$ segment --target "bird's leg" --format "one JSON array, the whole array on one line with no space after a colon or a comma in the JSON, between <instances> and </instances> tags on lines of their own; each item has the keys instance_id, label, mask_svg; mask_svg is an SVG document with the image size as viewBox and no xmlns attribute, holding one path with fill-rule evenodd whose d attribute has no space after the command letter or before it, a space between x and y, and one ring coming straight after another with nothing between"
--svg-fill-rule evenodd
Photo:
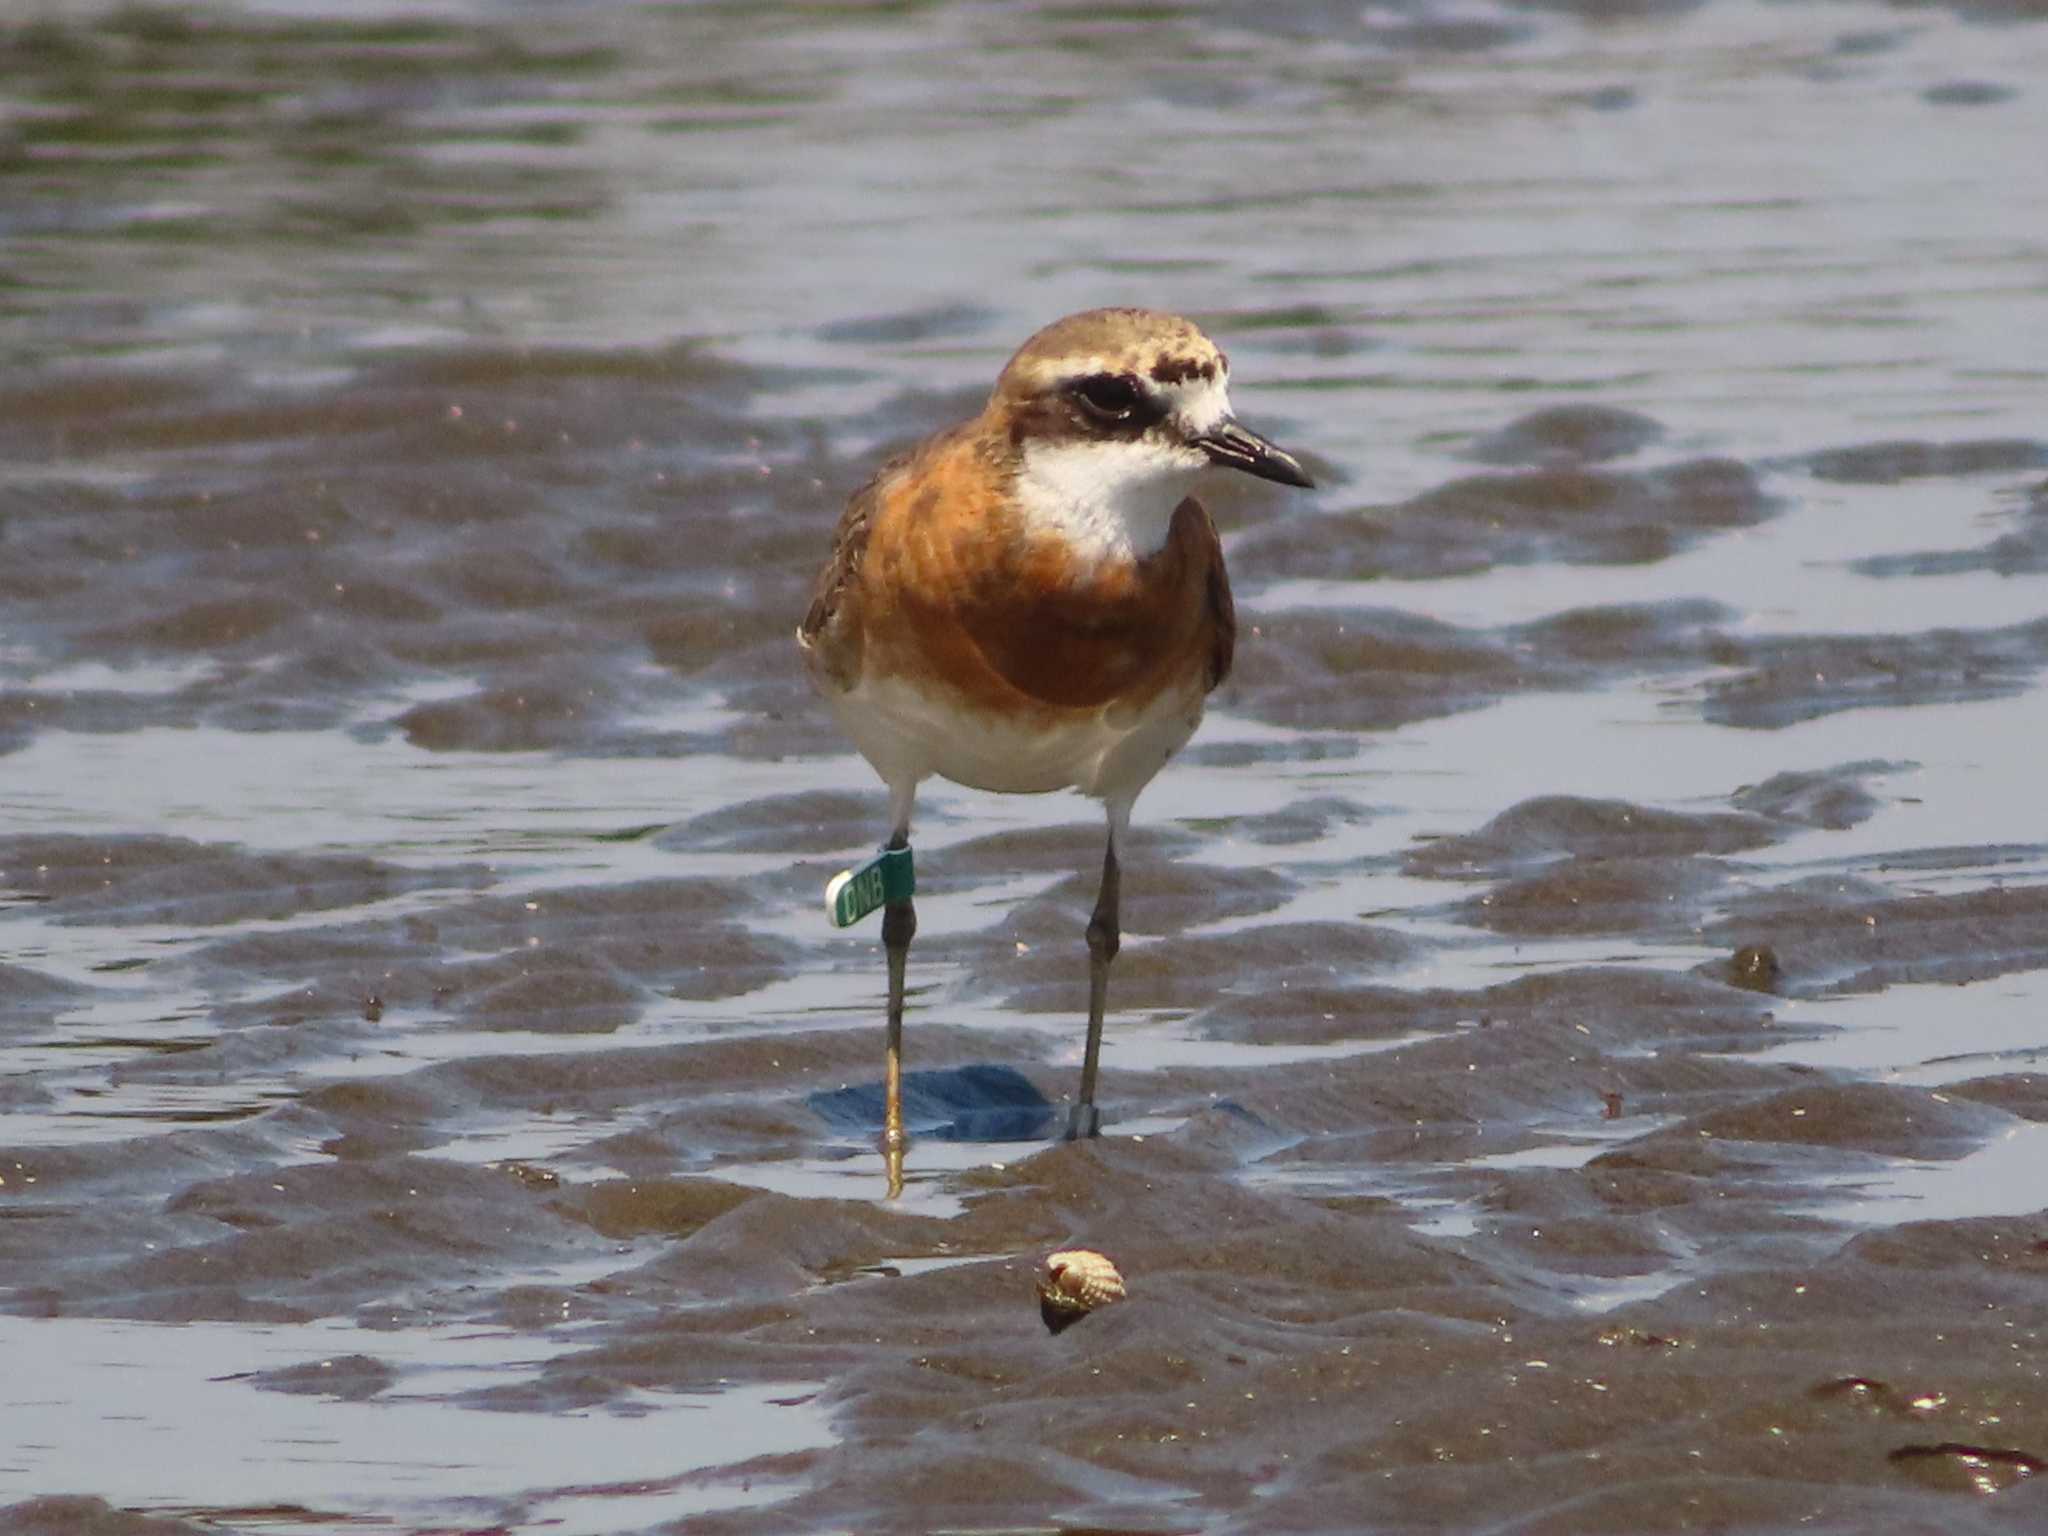
<instances>
[{"instance_id":1,"label":"bird's leg","mask_svg":"<svg viewBox=\"0 0 2048 1536\"><path fill-rule=\"evenodd\" d=\"M913 897L906 891L901 898L884 903L882 929L889 981L887 1016L884 1123L881 1144L887 1178L887 1197L893 1199L902 1194L904 1157L908 1142L902 1114L902 1043L907 951L917 928ZM917 779L889 779L891 834L884 848L907 851Z\"/></svg>"},{"instance_id":2,"label":"bird's leg","mask_svg":"<svg viewBox=\"0 0 2048 1536\"><path fill-rule=\"evenodd\" d=\"M1120 867L1117 855L1115 829L1113 824L1106 848L1098 899L1086 932L1090 956L1090 990L1088 1028L1078 1100L1070 1114L1067 1140L1099 1135L1100 1118L1094 1102L1105 1013L1109 968L1120 947L1119 908Z\"/></svg>"},{"instance_id":3,"label":"bird's leg","mask_svg":"<svg viewBox=\"0 0 2048 1536\"><path fill-rule=\"evenodd\" d=\"M887 959L889 984L886 1052L884 1149L900 1152L907 1143L901 1109L902 1041L907 951L917 926L913 899L889 902L883 909L882 935ZM907 834L898 832L887 845L894 850L908 846Z\"/></svg>"},{"instance_id":4,"label":"bird's leg","mask_svg":"<svg viewBox=\"0 0 2048 1536\"><path fill-rule=\"evenodd\" d=\"M882 929L889 983L885 1077L885 1113L881 1145L888 1183L887 1197L893 1199L902 1194L904 1157L908 1142L902 1114L902 1043L907 951L916 930L914 900L908 895L884 905ZM917 780L890 782L892 834L885 846L890 849L907 849Z\"/></svg>"}]
</instances>

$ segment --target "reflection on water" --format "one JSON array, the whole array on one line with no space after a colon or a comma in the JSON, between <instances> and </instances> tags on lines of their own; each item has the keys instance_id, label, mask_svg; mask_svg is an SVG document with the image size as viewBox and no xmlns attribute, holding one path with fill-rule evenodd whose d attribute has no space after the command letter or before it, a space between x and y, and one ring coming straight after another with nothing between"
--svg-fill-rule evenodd
<instances>
[{"instance_id":1,"label":"reflection on water","mask_svg":"<svg viewBox=\"0 0 2048 1536\"><path fill-rule=\"evenodd\" d=\"M330 1324L282 1329L0 1317L11 1368L0 1402L7 1451L0 1484L15 1490L90 1489L115 1504L144 1504L205 1515L229 1492L241 1508L290 1510L292 1527L347 1529L366 1516L486 1522L512 1515L556 1529L601 1532L627 1521L698 1514L773 1497L776 1491L689 1476L757 1456L779 1455L829 1444L827 1420L806 1384L748 1385L694 1397L648 1395L597 1414L493 1413L464 1399L532 1372L539 1362L531 1336L437 1330L422 1334Z\"/></svg>"},{"instance_id":2,"label":"reflection on water","mask_svg":"<svg viewBox=\"0 0 2048 1536\"><path fill-rule=\"evenodd\" d=\"M1966 1220L1970 1218L2028 1216L2041 1209L2040 1171L2048 1151L2048 1126L2028 1123L2011 1127L1969 1155L1943 1163L1901 1160L1879 1172L1846 1174L1834 1183L1838 1193L1821 1205L1822 1212L1835 1219L1858 1223L1909 1220Z\"/></svg>"},{"instance_id":3,"label":"reflection on water","mask_svg":"<svg viewBox=\"0 0 2048 1536\"><path fill-rule=\"evenodd\" d=\"M75 1491L150 1510L600 1530L704 1516L733 1531L891 1527L1416 1526L1717 1524L1965 1528L1919 1448L1952 1442L2016 1468L2048 1443L2032 1348L2048 890L2037 810L2048 648L2048 282L2039 182L2048 38L2038 5L1085 6L508 4L104 6L84 0L0 30L0 1269L13 1416L0 1502ZM882 1052L877 934L820 923L821 882L879 837L882 796L806 690L788 638L839 505L882 453L972 409L1009 347L1053 315L1108 301L1189 311L1234 354L1243 409L1310 454L1323 493L1297 505L1240 485L1215 494L1244 622L1236 670L1200 736L1138 808L1097 1143L1052 1143L1079 1050L1098 822L1077 802L928 788L907 1068L931 1092L895 1203L871 1131ZM1029 1300L1037 1257L1079 1243L1113 1253L1133 1301L1048 1341ZM1916 1378L1938 1358L1943 1407L1873 1411L1813 1384ZM1761 944L1779 965L1760 992L1729 961Z\"/></svg>"}]
</instances>

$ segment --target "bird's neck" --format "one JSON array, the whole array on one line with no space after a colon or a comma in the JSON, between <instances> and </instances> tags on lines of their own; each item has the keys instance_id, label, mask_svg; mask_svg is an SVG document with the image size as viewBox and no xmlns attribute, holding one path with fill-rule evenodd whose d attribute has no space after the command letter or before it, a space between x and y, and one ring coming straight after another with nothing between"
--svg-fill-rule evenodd
<instances>
[{"instance_id":1,"label":"bird's neck","mask_svg":"<svg viewBox=\"0 0 2048 1536\"><path fill-rule=\"evenodd\" d=\"M1170 536L1174 511L1194 486L1198 471L1142 442L1096 443L1033 443L1023 448L1016 465L1012 494L1028 535L1060 539L1076 559L1092 565L1140 562L1160 552Z\"/></svg>"}]
</instances>

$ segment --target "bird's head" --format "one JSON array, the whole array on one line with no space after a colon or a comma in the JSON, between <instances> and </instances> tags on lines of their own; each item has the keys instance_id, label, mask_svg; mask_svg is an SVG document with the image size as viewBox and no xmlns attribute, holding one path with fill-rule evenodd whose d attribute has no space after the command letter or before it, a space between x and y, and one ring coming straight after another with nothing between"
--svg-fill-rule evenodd
<instances>
[{"instance_id":1,"label":"bird's head","mask_svg":"<svg viewBox=\"0 0 2048 1536\"><path fill-rule=\"evenodd\" d=\"M1176 315L1132 308L1085 311L1053 323L1027 340L1004 368L984 415L1006 442L1016 472L1015 489L1029 519L1109 553L1143 556L1163 545L1174 509L1204 471L1220 466L1286 485L1308 487L1314 483L1296 458L1236 421L1229 402L1229 360L1194 324Z\"/></svg>"}]
</instances>

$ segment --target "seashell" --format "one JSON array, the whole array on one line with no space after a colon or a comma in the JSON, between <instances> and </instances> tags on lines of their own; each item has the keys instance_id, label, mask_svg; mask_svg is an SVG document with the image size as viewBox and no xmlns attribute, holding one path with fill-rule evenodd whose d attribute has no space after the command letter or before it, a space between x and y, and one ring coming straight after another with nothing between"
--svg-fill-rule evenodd
<instances>
[{"instance_id":1,"label":"seashell","mask_svg":"<svg viewBox=\"0 0 2048 1536\"><path fill-rule=\"evenodd\" d=\"M1097 1308L1126 1298L1124 1280L1114 1263L1102 1253L1078 1248L1052 1253L1040 1264L1036 1284L1042 1318L1049 1331L1056 1335Z\"/></svg>"}]
</instances>

